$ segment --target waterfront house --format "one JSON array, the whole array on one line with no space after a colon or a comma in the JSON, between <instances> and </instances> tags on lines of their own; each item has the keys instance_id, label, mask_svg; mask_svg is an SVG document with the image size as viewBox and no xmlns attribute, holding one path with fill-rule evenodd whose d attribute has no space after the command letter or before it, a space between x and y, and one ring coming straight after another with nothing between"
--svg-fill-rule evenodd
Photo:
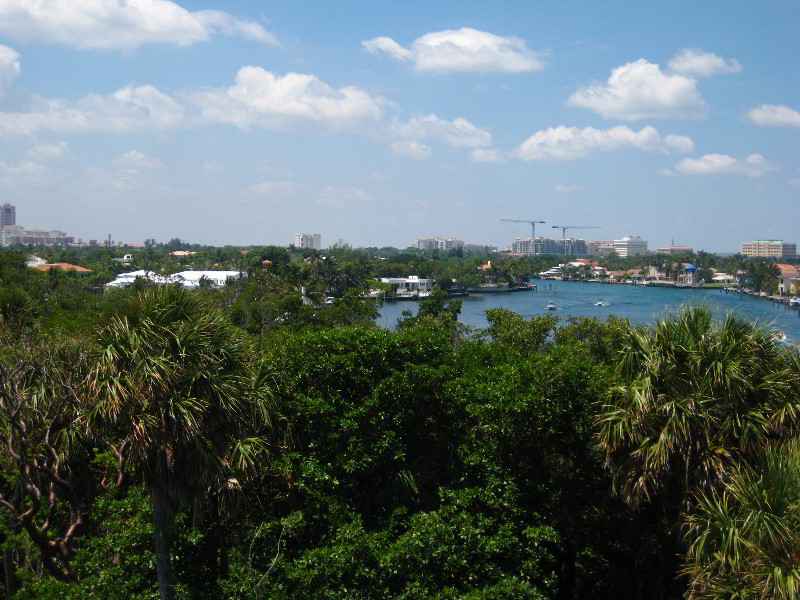
<instances>
[{"instance_id":1,"label":"waterfront house","mask_svg":"<svg viewBox=\"0 0 800 600\"><path fill-rule=\"evenodd\" d=\"M381 282L397 286L398 293L403 294L415 294L421 292L429 292L433 289L434 283L434 279L426 278L421 278L415 275L405 277L387 277L381 278Z\"/></svg>"},{"instance_id":2,"label":"waterfront house","mask_svg":"<svg viewBox=\"0 0 800 600\"><path fill-rule=\"evenodd\" d=\"M778 284L778 289L781 294L795 294L800 288L800 273L797 266L783 263L775 264L779 271Z\"/></svg>"}]
</instances>

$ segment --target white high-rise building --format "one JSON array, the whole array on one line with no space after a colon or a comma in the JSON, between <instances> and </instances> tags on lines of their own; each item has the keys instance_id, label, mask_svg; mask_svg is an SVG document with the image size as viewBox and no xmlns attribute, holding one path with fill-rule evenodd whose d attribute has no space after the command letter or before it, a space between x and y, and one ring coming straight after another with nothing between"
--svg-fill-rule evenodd
<instances>
[{"instance_id":1,"label":"white high-rise building","mask_svg":"<svg viewBox=\"0 0 800 600\"><path fill-rule=\"evenodd\" d=\"M619 257L626 257L644 255L648 254L647 241L638 236L625 236L618 240L614 240L614 250Z\"/></svg>"},{"instance_id":2,"label":"white high-rise building","mask_svg":"<svg viewBox=\"0 0 800 600\"><path fill-rule=\"evenodd\" d=\"M321 234L317 233L296 233L295 236L294 246L297 248L304 248L320 250L321 248Z\"/></svg>"},{"instance_id":3,"label":"white high-rise building","mask_svg":"<svg viewBox=\"0 0 800 600\"><path fill-rule=\"evenodd\" d=\"M437 250L446 251L459 249L463 249L464 245L464 241L456 238L422 238L417 240L417 249L425 251L430 251Z\"/></svg>"}]
</instances>

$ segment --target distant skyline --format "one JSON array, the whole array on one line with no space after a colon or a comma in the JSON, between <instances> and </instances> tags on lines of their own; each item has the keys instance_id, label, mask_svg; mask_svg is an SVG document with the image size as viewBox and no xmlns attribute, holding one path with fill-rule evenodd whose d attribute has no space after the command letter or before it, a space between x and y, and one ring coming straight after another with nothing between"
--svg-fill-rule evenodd
<instances>
[{"instance_id":1,"label":"distant skyline","mask_svg":"<svg viewBox=\"0 0 800 600\"><path fill-rule=\"evenodd\" d=\"M270 3L237 1L97 0L0 0L0 203L14 203L21 226L65 230L76 238L141 242L147 238L214 244L290 244L298 231L320 232L326 246L340 239L355 246L409 246L418 238L441 236L503 247L531 233L528 224L500 222L501 218L546 220L536 234L560 236L550 225L594 225L602 228L573 234L592 240L641 235L653 248L675 243L709 251L736 252L744 240L781 239L796 243L800 211L800 1L776 1L507 3L499 6L483 2L395 3L339 2Z\"/></svg>"}]
</instances>

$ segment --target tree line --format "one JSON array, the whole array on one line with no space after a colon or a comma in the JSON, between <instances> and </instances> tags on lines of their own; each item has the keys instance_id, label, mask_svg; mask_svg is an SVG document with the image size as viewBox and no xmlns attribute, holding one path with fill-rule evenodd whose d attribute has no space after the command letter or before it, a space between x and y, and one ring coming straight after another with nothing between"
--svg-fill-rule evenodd
<instances>
[{"instance_id":1,"label":"tree line","mask_svg":"<svg viewBox=\"0 0 800 600\"><path fill-rule=\"evenodd\" d=\"M684 310L645 328L621 320L529 318L501 309L487 311L487 329L471 330L458 323L460 304L439 292L390 331L375 327L376 304L348 287L333 304L319 308L300 302L298 273L316 273L321 257L298 261L286 250L252 257L252 277L217 290L187 290L145 284L100 295L91 293L78 276L32 272L16 254L0 254L0 465L0 529L8 598L641 598L794 598L800 590L800 451L798 447L800 359L796 349L777 343L769 331L733 316L717 319L705 309ZM354 278L374 276L350 249L331 258Z\"/></svg>"}]
</instances>

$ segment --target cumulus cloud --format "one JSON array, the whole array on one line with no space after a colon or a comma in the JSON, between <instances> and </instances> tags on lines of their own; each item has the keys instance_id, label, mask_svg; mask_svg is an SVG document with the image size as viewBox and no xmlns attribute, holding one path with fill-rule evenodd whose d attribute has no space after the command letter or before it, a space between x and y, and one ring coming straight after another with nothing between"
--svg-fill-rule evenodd
<instances>
[{"instance_id":1,"label":"cumulus cloud","mask_svg":"<svg viewBox=\"0 0 800 600\"><path fill-rule=\"evenodd\" d=\"M40 130L75 133L92 131L119 132L168 129L180 125L183 118L183 108L179 102L150 85L135 86L131 84L109 95L92 94L74 102L56 99L36 101L27 111L11 112L0 112L0 135L27 135Z\"/></svg>"},{"instance_id":2,"label":"cumulus cloud","mask_svg":"<svg viewBox=\"0 0 800 600\"><path fill-rule=\"evenodd\" d=\"M763 126L784 127L800 127L800 112L786 106L780 105L772 105L764 104L748 111L746 117L755 124Z\"/></svg>"},{"instance_id":3,"label":"cumulus cloud","mask_svg":"<svg viewBox=\"0 0 800 600\"><path fill-rule=\"evenodd\" d=\"M594 152L612 150L628 147L651 152L667 152L674 149L676 143L674 138L681 138L679 145L687 146L692 141L682 136L672 136L671 144L666 143L666 138L662 138L654 127L648 126L636 131L626 126L619 126L607 129L598 129L591 127L581 129L574 127L559 126L538 131L523 142L516 152L517 157L525 161L542 160L550 160L567 161L581 159Z\"/></svg>"},{"instance_id":4,"label":"cumulus cloud","mask_svg":"<svg viewBox=\"0 0 800 600\"><path fill-rule=\"evenodd\" d=\"M572 185L557 184L554 188L554 191L558 193L569 193L581 190L580 186Z\"/></svg>"},{"instance_id":5,"label":"cumulus cloud","mask_svg":"<svg viewBox=\"0 0 800 600\"><path fill-rule=\"evenodd\" d=\"M344 186L325 186L314 199L315 204L337 208L341 208L349 205L358 204L366 204L371 202L373 198L369 193L359 188Z\"/></svg>"},{"instance_id":6,"label":"cumulus cloud","mask_svg":"<svg viewBox=\"0 0 800 600\"><path fill-rule=\"evenodd\" d=\"M694 159L688 158L682 160L675 165L674 170L685 174L700 175L723 173L737 173L753 177L757 177L776 169L761 154L752 154L743 159L737 159L725 154L707 154L699 158Z\"/></svg>"},{"instance_id":7,"label":"cumulus cloud","mask_svg":"<svg viewBox=\"0 0 800 600\"><path fill-rule=\"evenodd\" d=\"M419 37L411 43L410 48L406 48L389 37L383 36L362 42L362 49L373 54L386 54L395 60L412 63L415 69L422 72L498 72L517 73L541 70L545 65L540 52L536 52L528 48L524 40L511 36L501 36L470 28L462 28L458 30L448 30L428 33Z\"/></svg>"},{"instance_id":8,"label":"cumulus cloud","mask_svg":"<svg viewBox=\"0 0 800 600\"><path fill-rule=\"evenodd\" d=\"M59 158L65 155L67 151L67 143L62 141L58 142L45 144L39 144L34 146L27 152L27 156L32 160L39 161L49 160Z\"/></svg>"},{"instance_id":9,"label":"cumulus cloud","mask_svg":"<svg viewBox=\"0 0 800 600\"><path fill-rule=\"evenodd\" d=\"M19 75L21 70L19 54L13 49L7 46L0 44L0 96L2 96Z\"/></svg>"},{"instance_id":10,"label":"cumulus cloud","mask_svg":"<svg viewBox=\"0 0 800 600\"><path fill-rule=\"evenodd\" d=\"M394 155L404 156L415 159L427 159L432 155L432 151L430 147L420 142L408 141L403 141L399 142L395 142L391 144L391 150Z\"/></svg>"},{"instance_id":11,"label":"cumulus cloud","mask_svg":"<svg viewBox=\"0 0 800 600\"><path fill-rule=\"evenodd\" d=\"M685 49L672 58L668 64L670 71L691 77L708 77L718 74L733 73L737 73L741 71L742 67L740 63L734 59L727 60L713 53L695 49Z\"/></svg>"},{"instance_id":12,"label":"cumulus cloud","mask_svg":"<svg viewBox=\"0 0 800 600\"><path fill-rule=\"evenodd\" d=\"M796 186L800 186L800 178L794 178L790 180L789 181L789 185Z\"/></svg>"},{"instance_id":13,"label":"cumulus cloud","mask_svg":"<svg viewBox=\"0 0 800 600\"><path fill-rule=\"evenodd\" d=\"M507 159L505 154L499 150L486 148L480 148L470 151L470 160L474 162L502 163L506 162Z\"/></svg>"},{"instance_id":14,"label":"cumulus cloud","mask_svg":"<svg viewBox=\"0 0 800 600\"><path fill-rule=\"evenodd\" d=\"M382 116L381 100L356 87L350 86L334 89L312 75L291 72L281 76L259 67L247 66L238 71L234 85L224 89L189 93L189 100L198 107L204 120L208 122L225 123L244 128L254 125L279 128L292 124L307 123L334 129L350 126L356 123L377 120Z\"/></svg>"},{"instance_id":15,"label":"cumulus cloud","mask_svg":"<svg viewBox=\"0 0 800 600\"><path fill-rule=\"evenodd\" d=\"M491 144L491 133L474 125L462 117L458 117L450 121L441 118L433 114L412 117L407 121L393 121L388 128L389 137L414 140L437 139L453 147L464 148L480 148Z\"/></svg>"},{"instance_id":16,"label":"cumulus cloud","mask_svg":"<svg viewBox=\"0 0 800 600\"><path fill-rule=\"evenodd\" d=\"M706 104L696 87L695 79L679 74L664 73L657 64L651 63L644 59L640 59L615 68L605 84L597 82L579 89L568 98L568 105L587 108L606 118L625 120L639 120L649 118L698 118L704 116L707 110Z\"/></svg>"},{"instance_id":17,"label":"cumulus cloud","mask_svg":"<svg viewBox=\"0 0 800 600\"><path fill-rule=\"evenodd\" d=\"M265 43L276 44L277 38L257 22L238 18L222 11L212 10L190 11L169 0L3 0L0 4L0 33L21 41L41 41L85 48L116 49L130 49L148 43L161 43L185 46L204 41L217 33L237 35Z\"/></svg>"},{"instance_id":18,"label":"cumulus cloud","mask_svg":"<svg viewBox=\"0 0 800 600\"><path fill-rule=\"evenodd\" d=\"M663 140L664 146L675 152L682 153L688 153L694 151L694 144L691 138L681 135L675 135L672 134L664 136Z\"/></svg>"}]
</instances>

